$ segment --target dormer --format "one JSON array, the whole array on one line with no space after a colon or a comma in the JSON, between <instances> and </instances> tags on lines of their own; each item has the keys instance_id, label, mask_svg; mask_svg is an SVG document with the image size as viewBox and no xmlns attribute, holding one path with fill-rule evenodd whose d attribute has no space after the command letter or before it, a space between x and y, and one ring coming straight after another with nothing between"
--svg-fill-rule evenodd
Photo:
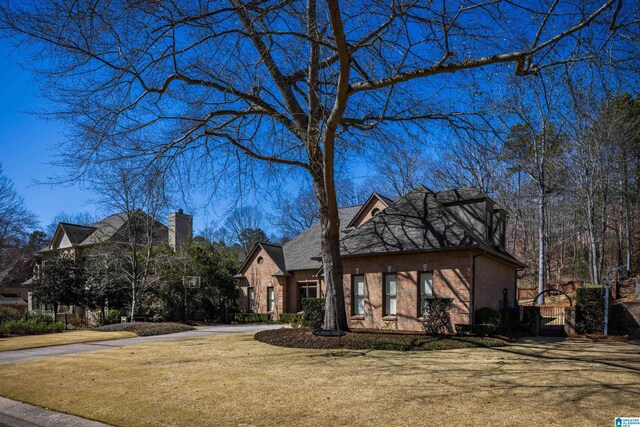
<instances>
[{"instance_id":1,"label":"dormer","mask_svg":"<svg viewBox=\"0 0 640 427\"><path fill-rule=\"evenodd\" d=\"M371 195L352 219L346 226L345 229L356 228L368 221L391 204L393 200L374 192Z\"/></svg>"}]
</instances>

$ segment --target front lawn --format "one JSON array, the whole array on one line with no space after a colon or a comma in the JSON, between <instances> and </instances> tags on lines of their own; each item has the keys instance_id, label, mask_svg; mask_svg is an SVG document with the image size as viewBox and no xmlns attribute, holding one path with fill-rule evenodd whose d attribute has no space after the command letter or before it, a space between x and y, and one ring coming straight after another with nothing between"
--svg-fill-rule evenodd
<instances>
[{"instance_id":1,"label":"front lawn","mask_svg":"<svg viewBox=\"0 0 640 427\"><path fill-rule=\"evenodd\" d=\"M626 343L579 340L534 340L503 347L421 352L364 350L312 350L277 347L255 341L253 334L231 334L110 349L93 352L39 359L3 366L0 370L0 395L53 409L123 426L221 426L250 425L259 426L340 425L359 426L382 425L498 425L538 426L567 425L594 426L614 425L614 417L638 415L640 356L638 347Z\"/></svg>"},{"instance_id":2,"label":"front lawn","mask_svg":"<svg viewBox=\"0 0 640 427\"><path fill-rule=\"evenodd\" d=\"M11 337L0 337L0 351L6 351L69 344L123 338L136 337L135 333L122 331L116 332L102 332L85 330L73 331L40 335L19 336Z\"/></svg>"},{"instance_id":3,"label":"front lawn","mask_svg":"<svg viewBox=\"0 0 640 427\"><path fill-rule=\"evenodd\" d=\"M480 347L495 347L507 345L506 341L496 338L447 336L435 337L417 333L397 333L369 330L356 330L347 333L341 337L318 337L313 335L311 330L307 328L296 328L292 329L283 329L267 330L256 333L255 338L259 341L270 344L284 347L318 349L338 349L369 350L422 351L445 350Z\"/></svg>"}]
</instances>

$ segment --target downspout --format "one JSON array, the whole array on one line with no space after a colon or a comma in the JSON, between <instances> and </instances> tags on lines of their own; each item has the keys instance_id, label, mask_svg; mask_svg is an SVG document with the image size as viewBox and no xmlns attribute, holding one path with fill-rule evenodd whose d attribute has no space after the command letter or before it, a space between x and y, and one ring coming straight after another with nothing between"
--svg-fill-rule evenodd
<instances>
[{"instance_id":1,"label":"downspout","mask_svg":"<svg viewBox=\"0 0 640 427\"><path fill-rule=\"evenodd\" d=\"M482 250L481 252L477 254L472 257L472 267L473 271L472 276L472 284L471 307L471 325L474 326L475 324L475 300L476 278L476 258L477 258L486 254L486 250Z\"/></svg>"}]
</instances>

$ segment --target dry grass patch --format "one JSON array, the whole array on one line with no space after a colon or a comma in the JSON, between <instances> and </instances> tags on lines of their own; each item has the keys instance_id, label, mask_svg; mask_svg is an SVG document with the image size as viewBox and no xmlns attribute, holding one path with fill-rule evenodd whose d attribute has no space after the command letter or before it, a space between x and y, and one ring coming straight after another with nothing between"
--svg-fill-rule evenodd
<instances>
[{"instance_id":1,"label":"dry grass patch","mask_svg":"<svg viewBox=\"0 0 640 427\"><path fill-rule=\"evenodd\" d=\"M277 347L255 341L252 334L234 334L113 349L23 362L0 369L0 395L117 425L133 426L242 425L444 425L571 425L592 426L611 425L615 416L632 416L640 413L639 394L640 355L637 346L623 343L574 340L544 343L537 341L503 347L424 352L328 350L307 350Z\"/></svg>"},{"instance_id":2,"label":"dry grass patch","mask_svg":"<svg viewBox=\"0 0 640 427\"><path fill-rule=\"evenodd\" d=\"M6 351L42 347L61 345L104 340L135 337L135 333L122 331L118 332L103 332L87 330L81 331L74 331L59 333L39 335L8 337L0 337L0 351Z\"/></svg>"}]
</instances>

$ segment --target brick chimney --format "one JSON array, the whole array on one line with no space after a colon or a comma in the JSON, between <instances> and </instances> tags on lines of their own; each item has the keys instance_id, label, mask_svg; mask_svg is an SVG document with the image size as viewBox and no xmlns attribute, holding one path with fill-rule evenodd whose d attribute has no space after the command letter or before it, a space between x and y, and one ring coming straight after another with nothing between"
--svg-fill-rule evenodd
<instances>
[{"instance_id":1,"label":"brick chimney","mask_svg":"<svg viewBox=\"0 0 640 427\"><path fill-rule=\"evenodd\" d=\"M168 239L169 245L175 250L179 249L183 244L191 241L193 229L193 216L183 213L182 208L177 211L169 214Z\"/></svg>"}]
</instances>

